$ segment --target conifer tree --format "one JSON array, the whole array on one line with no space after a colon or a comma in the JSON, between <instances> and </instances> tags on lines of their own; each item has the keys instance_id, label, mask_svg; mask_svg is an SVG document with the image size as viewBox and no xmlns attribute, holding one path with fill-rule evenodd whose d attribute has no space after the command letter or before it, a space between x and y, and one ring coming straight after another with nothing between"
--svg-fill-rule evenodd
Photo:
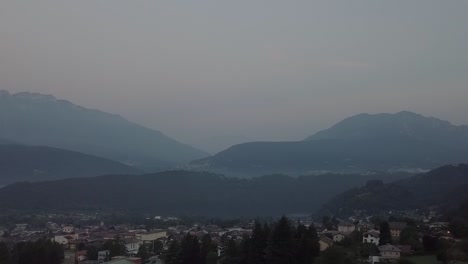
<instances>
[{"instance_id":1,"label":"conifer tree","mask_svg":"<svg viewBox=\"0 0 468 264\"><path fill-rule=\"evenodd\" d=\"M183 239L181 245L181 254L180 256L181 264L201 264L200 251L200 245L197 237L187 234Z\"/></svg>"},{"instance_id":2,"label":"conifer tree","mask_svg":"<svg viewBox=\"0 0 468 264\"><path fill-rule=\"evenodd\" d=\"M10 251L8 247L4 242L0 242L0 264L10 264L11 262L11 255Z\"/></svg>"},{"instance_id":3,"label":"conifer tree","mask_svg":"<svg viewBox=\"0 0 468 264\"><path fill-rule=\"evenodd\" d=\"M170 243L169 246L168 250L162 254L162 260L163 260L165 264L179 264L180 262L180 258L179 260L180 254L180 244L175 240Z\"/></svg>"},{"instance_id":4,"label":"conifer tree","mask_svg":"<svg viewBox=\"0 0 468 264\"><path fill-rule=\"evenodd\" d=\"M390 224L386 221L385 221L380 224L380 238L379 245L384 245L390 243L392 243L391 233L389 225Z\"/></svg>"},{"instance_id":5,"label":"conifer tree","mask_svg":"<svg viewBox=\"0 0 468 264\"><path fill-rule=\"evenodd\" d=\"M212 252L216 251L216 247L213 242L210 235L208 234L202 238L200 250L200 255L201 263L204 264L207 262L207 258L210 252Z\"/></svg>"},{"instance_id":6,"label":"conifer tree","mask_svg":"<svg viewBox=\"0 0 468 264\"><path fill-rule=\"evenodd\" d=\"M267 247L268 239L268 235L269 229L267 224L265 224L262 228L262 225L258 222L256 222L253 230L252 233L251 241L250 246L251 246L249 254L249 260L248 264L261 264L265 263L265 252Z\"/></svg>"},{"instance_id":7,"label":"conifer tree","mask_svg":"<svg viewBox=\"0 0 468 264\"><path fill-rule=\"evenodd\" d=\"M240 261L239 254L239 249L234 239L230 239L226 241L225 242L224 249L222 255L221 263L224 264L236 264Z\"/></svg>"},{"instance_id":8,"label":"conifer tree","mask_svg":"<svg viewBox=\"0 0 468 264\"><path fill-rule=\"evenodd\" d=\"M318 242L318 237L315 229L312 225L309 229L303 225L299 225L296 230L294 238L295 238L295 248L294 252L295 256L295 263L300 264L308 264L313 263L314 259L320 254L320 248Z\"/></svg>"},{"instance_id":9,"label":"conifer tree","mask_svg":"<svg viewBox=\"0 0 468 264\"><path fill-rule=\"evenodd\" d=\"M266 262L270 264L285 264L294 263L294 243L292 229L291 225L288 219L283 216L276 224L272 231L269 241L267 249L266 258Z\"/></svg>"}]
</instances>

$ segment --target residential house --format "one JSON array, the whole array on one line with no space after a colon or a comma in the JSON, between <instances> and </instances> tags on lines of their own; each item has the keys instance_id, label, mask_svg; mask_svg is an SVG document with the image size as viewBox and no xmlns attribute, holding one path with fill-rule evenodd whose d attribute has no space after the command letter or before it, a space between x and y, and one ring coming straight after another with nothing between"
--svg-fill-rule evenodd
<instances>
[{"instance_id":1,"label":"residential house","mask_svg":"<svg viewBox=\"0 0 468 264\"><path fill-rule=\"evenodd\" d=\"M333 235L333 241L336 242L340 242L346 238L347 237L343 234L341 233L337 233Z\"/></svg>"},{"instance_id":2,"label":"residential house","mask_svg":"<svg viewBox=\"0 0 468 264\"><path fill-rule=\"evenodd\" d=\"M133 256L137 254L139 248L142 243L140 240L133 238L129 238L124 240L127 253L129 255Z\"/></svg>"},{"instance_id":3,"label":"residential house","mask_svg":"<svg viewBox=\"0 0 468 264\"><path fill-rule=\"evenodd\" d=\"M338 224L338 232L346 234L353 233L351 232L355 231L355 225L350 223L347 223L343 222L343 223Z\"/></svg>"},{"instance_id":4,"label":"residential house","mask_svg":"<svg viewBox=\"0 0 468 264\"><path fill-rule=\"evenodd\" d=\"M429 225L429 229L434 230L444 230L448 228L449 224L448 222L435 222Z\"/></svg>"},{"instance_id":5,"label":"residential house","mask_svg":"<svg viewBox=\"0 0 468 264\"><path fill-rule=\"evenodd\" d=\"M65 226L62 228L62 232L65 233L73 233L74 231L74 227L72 226Z\"/></svg>"},{"instance_id":6,"label":"residential house","mask_svg":"<svg viewBox=\"0 0 468 264\"><path fill-rule=\"evenodd\" d=\"M67 245L67 246L79 238L79 235L77 234L65 234L63 235L55 235L53 239L53 241L54 241L62 245Z\"/></svg>"},{"instance_id":7,"label":"residential house","mask_svg":"<svg viewBox=\"0 0 468 264\"><path fill-rule=\"evenodd\" d=\"M110 259L110 251L108 250L102 250L104 251L99 251L98 254L98 261L99 263L103 263L109 261Z\"/></svg>"},{"instance_id":8,"label":"residential house","mask_svg":"<svg viewBox=\"0 0 468 264\"><path fill-rule=\"evenodd\" d=\"M77 251L75 255L76 255L76 260L79 262L85 261L87 258L87 250L83 250L81 251Z\"/></svg>"},{"instance_id":9,"label":"residential house","mask_svg":"<svg viewBox=\"0 0 468 264\"><path fill-rule=\"evenodd\" d=\"M363 243L370 243L374 244L378 246L380 242L380 232L375 230L371 230L363 234Z\"/></svg>"},{"instance_id":10,"label":"residential house","mask_svg":"<svg viewBox=\"0 0 468 264\"><path fill-rule=\"evenodd\" d=\"M320 251L324 251L328 248L333 245L334 242L333 239L332 239L324 235L320 237L319 242L320 247Z\"/></svg>"},{"instance_id":11,"label":"residential house","mask_svg":"<svg viewBox=\"0 0 468 264\"><path fill-rule=\"evenodd\" d=\"M156 231L158 232L146 233L140 233L135 235L135 238L143 242L144 243L150 243L156 240L167 237L167 232L165 231Z\"/></svg>"},{"instance_id":12,"label":"residential house","mask_svg":"<svg viewBox=\"0 0 468 264\"><path fill-rule=\"evenodd\" d=\"M401 253L401 249L396 246L389 244L388 244L378 247L381 257L381 259L392 260L396 260L400 258Z\"/></svg>"},{"instance_id":13,"label":"residential house","mask_svg":"<svg viewBox=\"0 0 468 264\"><path fill-rule=\"evenodd\" d=\"M403 222L389 222L389 225L392 238L397 239L399 239L400 238L400 234L402 230L406 228L407 224Z\"/></svg>"}]
</instances>

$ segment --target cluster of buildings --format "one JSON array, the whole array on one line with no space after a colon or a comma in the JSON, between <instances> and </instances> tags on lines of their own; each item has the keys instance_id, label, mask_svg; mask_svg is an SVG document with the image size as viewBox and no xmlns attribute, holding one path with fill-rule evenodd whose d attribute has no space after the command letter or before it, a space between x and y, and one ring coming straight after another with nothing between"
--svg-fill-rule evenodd
<instances>
[{"instance_id":1,"label":"cluster of buildings","mask_svg":"<svg viewBox=\"0 0 468 264\"><path fill-rule=\"evenodd\" d=\"M48 222L45 228L35 228L27 224L16 224L14 228L8 231L8 238L0 238L9 243L17 243L23 241L32 241L46 238L61 244L65 250L65 257L64 264L96 264L100 263L123 264L143 264L142 259L137 257L138 251L142 245L146 245L150 252L158 252L157 248L162 246L162 250L167 249L171 241L176 240L181 241L186 234L190 234L202 240L204 236L209 235L213 242L220 244L221 238L224 237L230 239L240 240L246 236L251 235L253 224L248 224L245 226L234 226L227 228L222 228L216 225L209 225L195 224L191 226L180 225L176 225L163 229L146 230L144 226L119 225L111 226L104 225L102 222L97 225L83 225L59 224L52 222ZM106 241L115 240L118 238L124 243L126 254L123 256L110 257L110 251L106 250L99 250L97 260L92 260L88 259L89 254L86 249L91 246L97 249L101 249ZM177 222L175 217L155 217L155 220ZM151 258L147 263L158 264L162 263L156 256ZM0 227L0 235L5 232Z\"/></svg>"},{"instance_id":2,"label":"cluster of buildings","mask_svg":"<svg viewBox=\"0 0 468 264\"><path fill-rule=\"evenodd\" d=\"M373 244L378 250L378 254L372 254L369 258L369 263L373 264L378 263L397 261L403 256L407 256L412 254L414 249L409 245L403 245L399 243L401 233L408 225L404 222L389 222L389 227L392 240L394 243L387 243L383 245L380 240L381 238L379 228L369 223L362 222L358 224L356 224L345 222L340 222L336 229L331 230L323 229L318 229L320 250L323 251L335 244L341 242L348 237L355 231L359 231L359 234L362 234L362 243ZM424 224L425 233L419 232L419 239L421 243L423 235L429 235L440 238L447 239L453 239L453 237L448 230L448 222L434 222Z\"/></svg>"},{"instance_id":3,"label":"cluster of buildings","mask_svg":"<svg viewBox=\"0 0 468 264\"><path fill-rule=\"evenodd\" d=\"M226 228L211 224L195 224L191 226L179 225L176 218L155 217L155 220L170 221L175 225L160 230L156 229L148 230L143 226L120 225L112 226L107 226L102 223L95 225L73 225L48 222L45 228L34 228L26 224L17 224L12 228L7 229L8 235L1 238L13 243L47 238L62 245L65 250L65 264L95 264L99 263L128 264L143 264L141 259L137 257L138 251L142 245L146 245L152 253L157 253L156 246L161 250L167 249L170 242L176 240L181 241L186 234L194 235L201 241L205 235L209 235L212 241L218 245L222 245L222 239L232 239L239 241L245 237L251 235L254 226L253 222L246 222L240 226L234 226ZM351 216L348 221L342 221L329 230L320 224L314 223L312 218L308 217L296 220L306 225L315 225L319 236L320 251L324 251L335 244L340 243L354 234L353 240L356 240L355 234L363 235L360 239L362 243L373 244L378 250L378 254L372 254L369 258L369 263L373 264L388 261L397 260L402 256L411 255L413 250L411 246L399 244L401 232L408 226L403 222L389 222L390 231L393 243L382 245L379 228L370 223L368 218L355 219ZM110 257L109 250L99 250L97 260L88 260L89 255L86 249L90 246L100 249L106 241L114 240L118 237L125 244L125 256ZM448 231L448 223L442 222L427 222L423 221L425 233L420 235L430 235L448 239L453 238ZM162 262L156 257L152 257L148 263L157 264ZM222 246L218 247L218 255L223 251ZM0 234L4 233L0 227Z\"/></svg>"}]
</instances>

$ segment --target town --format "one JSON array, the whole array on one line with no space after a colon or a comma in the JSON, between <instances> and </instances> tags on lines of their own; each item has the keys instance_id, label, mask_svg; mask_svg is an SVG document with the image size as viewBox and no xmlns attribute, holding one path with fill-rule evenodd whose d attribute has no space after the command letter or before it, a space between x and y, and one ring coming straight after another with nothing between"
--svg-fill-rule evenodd
<instances>
[{"instance_id":1,"label":"town","mask_svg":"<svg viewBox=\"0 0 468 264\"><path fill-rule=\"evenodd\" d=\"M389 212L376 216L367 216L364 212L359 211L345 219L326 216L319 219L304 215L287 216L280 219L241 219L235 220L189 219L171 216L156 216L139 219L136 224L124 223L115 224L105 223L98 214L76 213L43 213L41 218L50 220L41 224L33 221L29 223L4 223L0 228L0 259L13 259L16 252L22 243L38 243L60 245L60 259L58 263L71 264L93 264L98 263L135 264L152 263L156 264L189 263L255 263L266 260L272 239L286 242L291 238L300 236L300 232L308 234L311 242L305 249L308 253L300 253L301 256L309 254L314 263L416 263L455 263L450 260L466 258L468 251L467 228L466 223L440 221L443 217L435 211L416 211ZM257 253L247 252L246 247L259 237L259 232L264 235L263 248L255 249ZM280 238L271 238L282 221L289 233ZM261 260L249 262L248 254L256 254ZM292 239L291 246L296 247L301 242ZM189 261L184 261L184 254L193 254L188 257ZM30 254L22 251L21 255ZM174 259L175 254L179 259Z\"/></svg>"}]
</instances>

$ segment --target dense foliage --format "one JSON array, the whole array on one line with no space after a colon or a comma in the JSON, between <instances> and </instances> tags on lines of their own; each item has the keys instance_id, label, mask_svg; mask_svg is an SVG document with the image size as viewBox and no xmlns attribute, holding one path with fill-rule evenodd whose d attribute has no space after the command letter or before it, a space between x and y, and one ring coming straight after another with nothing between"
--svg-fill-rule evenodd
<instances>
[{"instance_id":1,"label":"dense foliage","mask_svg":"<svg viewBox=\"0 0 468 264\"><path fill-rule=\"evenodd\" d=\"M4 243L0 242L0 263L3 264L61 264L63 260L64 256L64 252L63 248L60 244L53 242L49 240L40 240L33 242L21 242L14 245L11 249Z\"/></svg>"},{"instance_id":2,"label":"dense foliage","mask_svg":"<svg viewBox=\"0 0 468 264\"><path fill-rule=\"evenodd\" d=\"M278 222L273 225L263 225L256 223L251 236L245 237L240 241L230 237L223 237L219 246L222 255L218 258L216 252L218 247L211 242L211 239L205 236L200 244L197 238L189 234L185 236L180 244L176 241L171 243L168 250L163 253L163 258L166 264L208 264L212 263L229 264L301 264L312 263L320 254L317 233L313 227L308 228L302 225L295 226L287 219L283 217Z\"/></svg>"},{"instance_id":3,"label":"dense foliage","mask_svg":"<svg viewBox=\"0 0 468 264\"><path fill-rule=\"evenodd\" d=\"M38 181L58 179L78 177L87 177L104 175L109 174L132 174L139 173L137 169L117 162L95 156L87 155L77 152L48 147L38 146L10 145L2 145L0 142L0 184L5 184L23 181Z\"/></svg>"},{"instance_id":4,"label":"dense foliage","mask_svg":"<svg viewBox=\"0 0 468 264\"><path fill-rule=\"evenodd\" d=\"M468 198L466 191L468 188L468 165L462 164L457 165L449 165L438 168L427 173L418 175L387 184L371 182L360 188L355 188L338 195L324 205L321 211L324 214L349 214L357 210L365 210L371 213L392 210L401 210L422 208L426 206L431 206L438 205L442 208L457 208L460 203L464 199Z\"/></svg>"},{"instance_id":5,"label":"dense foliage","mask_svg":"<svg viewBox=\"0 0 468 264\"><path fill-rule=\"evenodd\" d=\"M277 215L293 213L310 213L314 211L325 201L334 195L351 187L360 185L368 180L378 178L389 180L406 175L335 175L305 176L296 178L280 175L273 175L250 179L227 178L214 174L202 172L170 171L162 173L143 175L115 175L34 183L22 183L10 185L0 189L0 208L6 209L77 210L96 210L107 209L152 213L168 215L240 216L248 216Z\"/></svg>"}]
</instances>

